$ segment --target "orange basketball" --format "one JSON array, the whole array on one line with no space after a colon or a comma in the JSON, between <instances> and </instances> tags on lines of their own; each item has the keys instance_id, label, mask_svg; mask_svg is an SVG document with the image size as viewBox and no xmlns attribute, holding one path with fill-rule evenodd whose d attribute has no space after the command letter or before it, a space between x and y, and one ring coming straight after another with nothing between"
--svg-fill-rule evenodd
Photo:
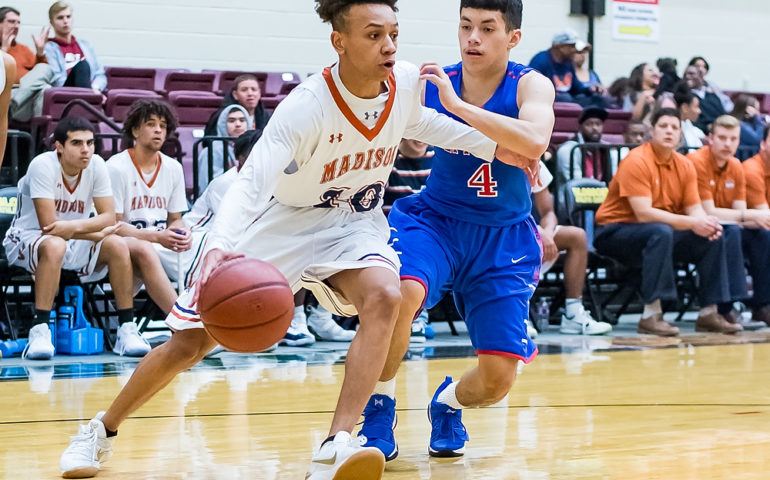
<instances>
[{"instance_id":1,"label":"orange basketball","mask_svg":"<svg viewBox=\"0 0 770 480\"><path fill-rule=\"evenodd\" d=\"M247 353L262 351L273 345L285 335L293 317L294 305L292 290L283 274L272 265L256 259L242 258L226 262L214 270L200 292L198 306L203 324L208 334L221 345L230 351Z\"/></svg>"}]
</instances>

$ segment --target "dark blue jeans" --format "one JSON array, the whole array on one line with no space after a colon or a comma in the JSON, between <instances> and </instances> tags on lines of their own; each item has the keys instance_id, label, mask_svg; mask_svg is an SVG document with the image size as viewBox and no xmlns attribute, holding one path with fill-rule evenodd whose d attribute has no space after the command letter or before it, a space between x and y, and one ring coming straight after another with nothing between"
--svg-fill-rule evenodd
<instances>
[{"instance_id":1,"label":"dark blue jeans","mask_svg":"<svg viewBox=\"0 0 770 480\"><path fill-rule=\"evenodd\" d=\"M618 223L598 227L594 243L597 252L630 266L641 267L642 272L641 293L644 303L650 303L656 300L677 300L674 266L675 262L695 263L699 276L698 294L702 305L718 304L745 298L745 273L743 269L743 258L740 246L741 231L736 227L726 227L722 236L718 240L710 241L689 231L676 231L666 223ZM740 261L740 272L733 266L727 265Z\"/></svg>"},{"instance_id":2,"label":"dark blue jeans","mask_svg":"<svg viewBox=\"0 0 770 480\"><path fill-rule=\"evenodd\" d=\"M745 229L742 231L743 249L748 265L748 269L753 281L753 290L754 294L752 303L755 308L760 308L770 304L770 231L764 230Z\"/></svg>"}]
</instances>

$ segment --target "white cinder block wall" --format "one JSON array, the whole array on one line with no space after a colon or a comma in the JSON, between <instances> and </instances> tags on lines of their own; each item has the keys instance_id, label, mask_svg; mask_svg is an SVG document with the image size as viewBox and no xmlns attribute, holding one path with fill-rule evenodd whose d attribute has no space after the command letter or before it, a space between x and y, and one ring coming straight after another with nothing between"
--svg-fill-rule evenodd
<instances>
[{"instance_id":1,"label":"white cinder block wall","mask_svg":"<svg viewBox=\"0 0 770 480\"><path fill-rule=\"evenodd\" d=\"M75 34L91 41L105 65L123 66L180 67L198 71L205 68L286 71L296 71L303 76L333 62L335 57L328 43L329 27L321 23L314 11L314 1L307 0L70 0L74 8ZM700 55L707 57L712 65L711 79L724 88L770 92L770 0L662 0L662 31L660 43L614 41L611 37L611 20L609 16L597 20L595 37L596 67L605 84L622 75L627 75L636 64L663 56L679 58L680 72L691 56ZM401 28L399 58L417 63L430 60L446 64L459 60L456 36L459 0L401 0L399 17ZM524 0L524 39L512 54L512 59L525 63L537 52L547 47L554 32L569 25L583 35L588 30L585 17L569 17L569 0ZM21 42L31 46L31 37L47 20L47 10L52 2L44 0L9 0L8 4L22 11ZM611 1L607 0L607 11L611 12Z\"/></svg>"}]
</instances>

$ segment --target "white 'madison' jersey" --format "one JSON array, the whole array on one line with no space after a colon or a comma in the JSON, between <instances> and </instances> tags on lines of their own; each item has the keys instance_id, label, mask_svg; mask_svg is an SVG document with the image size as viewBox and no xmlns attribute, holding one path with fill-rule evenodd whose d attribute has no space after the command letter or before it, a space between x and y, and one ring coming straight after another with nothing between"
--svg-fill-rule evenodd
<instances>
[{"instance_id":1,"label":"white 'madison' jersey","mask_svg":"<svg viewBox=\"0 0 770 480\"><path fill-rule=\"evenodd\" d=\"M41 230L32 199L39 198L55 200L56 217L60 220L75 220L88 218L93 208L93 199L112 196L109 175L103 159L97 155L93 155L87 167L76 177L67 179L61 168L58 156L54 150L39 155L30 162L26 175L18 182L19 204L10 228L25 230Z\"/></svg>"},{"instance_id":2,"label":"white 'madison' jersey","mask_svg":"<svg viewBox=\"0 0 770 480\"><path fill-rule=\"evenodd\" d=\"M187 204L183 168L179 162L159 152L156 167L152 173L144 174L134 162L132 158L133 151L129 149L112 156L106 163L109 170L114 192L116 214L122 214L124 221L140 228L165 229L168 213L180 213L187 210Z\"/></svg>"},{"instance_id":3,"label":"white 'madison' jersey","mask_svg":"<svg viewBox=\"0 0 770 480\"><path fill-rule=\"evenodd\" d=\"M221 206L223 197L238 175L238 170L232 167L223 174L216 177L208 185L199 198L195 202L190 210L183 217L184 222L187 227L194 231L202 230L207 231L212 224L216 214Z\"/></svg>"},{"instance_id":4,"label":"white 'madison' jersey","mask_svg":"<svg viewBox=\"0 0 770 480\"><path fill-rule=\"evenodd\" d=\"M246 227L258 217L273 195L282 204L299 207L340 208L355 212L365 212L380 208L385 184L392 169L400 141L404 138L414 139L445 148L462 149L491 162L497 144L471 128L421 105L422 88L417 67L405 62L397 62L382 94L372 99L359 98L350 93L341 82L337 65L307 79L290 93L277 108L234 183L223 200L225 207L218 214L212 229L218 246L231 249Z\"/></svg>"}]
</instances>

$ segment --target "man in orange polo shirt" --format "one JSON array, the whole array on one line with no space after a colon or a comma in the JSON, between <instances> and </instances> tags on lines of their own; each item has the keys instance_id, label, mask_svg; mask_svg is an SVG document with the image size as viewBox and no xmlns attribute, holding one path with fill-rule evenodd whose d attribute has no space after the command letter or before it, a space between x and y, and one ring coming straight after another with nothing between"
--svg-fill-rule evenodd
<instances>
[{"instance_id":1,"label":"man in orange polo shirt","mask_svg":"<svg viewBox=\"0 0 770 480\"><path fill-rule=\"evenodd\" d=\"M740 122L734 117L725 115L717 118L713 123L712 132L709 136L711 144L687 155L696 169L698 177L698 189L702 205L707 214L717 217L723 224L723 236L727 245L727 263L731 300L738 301L748 299L743 251L741 245L741 226L750 227L761 225L770 226L770 210L763 211L746 208L746 184L743 169L739 160L734 157L740 142ZM732 301L718 305L718 313L731 324L739 324L745 329L758 329L766 325L762 322L744 320L738 312L732 309ZM713 324L712 331L722 332L720 324Z\"/></svg>"},{"instance_id":2,"label":"man in orange polo shirt","mask_svg":"<svg viewBox=\"0 0 770 480\"><path fill-rule=\"evenodd\" d=\"M743 232L743 249L749 264L749 272L752 277L754 294L752 302L754 320L762 321L770 326L770 236L769 225L761 224L754 228L745 228ZM745 161L742 165L746 181L746 198L748 208L770 215L770 209L768 205L770 201L770 126L764 128L763 140L760 144L760 153L750 159Z\"/></svg>"},{"instance_id":3,"label":"man in orange polo shirt","mask_svg":"<svg viewBox=\"0 0 770 480\"><path fill-rule=\"evenodd\" d=\"M675 336L680 330L664 321L661 300L673 300L677 298L674 261L686 261L696 264L700 278L699 293L702 308L696 323L698 329L721 322L715 305L731 300L727 282L726 245L722 237L723 229L716 217L709 215L703 210L697 188L697 174L691 162L675 150L679 144L681 135L681 123L678 111L674 109L660 109L652 115L651 140L630 152L620 165L617 173L610 183L608 196L598 210L596 220L598 225L594 244L598 252L626 264L640 266L642 271L641 293L646 306L638 324L638 332L666 336Z\"/></svg>"}]
</instances>

